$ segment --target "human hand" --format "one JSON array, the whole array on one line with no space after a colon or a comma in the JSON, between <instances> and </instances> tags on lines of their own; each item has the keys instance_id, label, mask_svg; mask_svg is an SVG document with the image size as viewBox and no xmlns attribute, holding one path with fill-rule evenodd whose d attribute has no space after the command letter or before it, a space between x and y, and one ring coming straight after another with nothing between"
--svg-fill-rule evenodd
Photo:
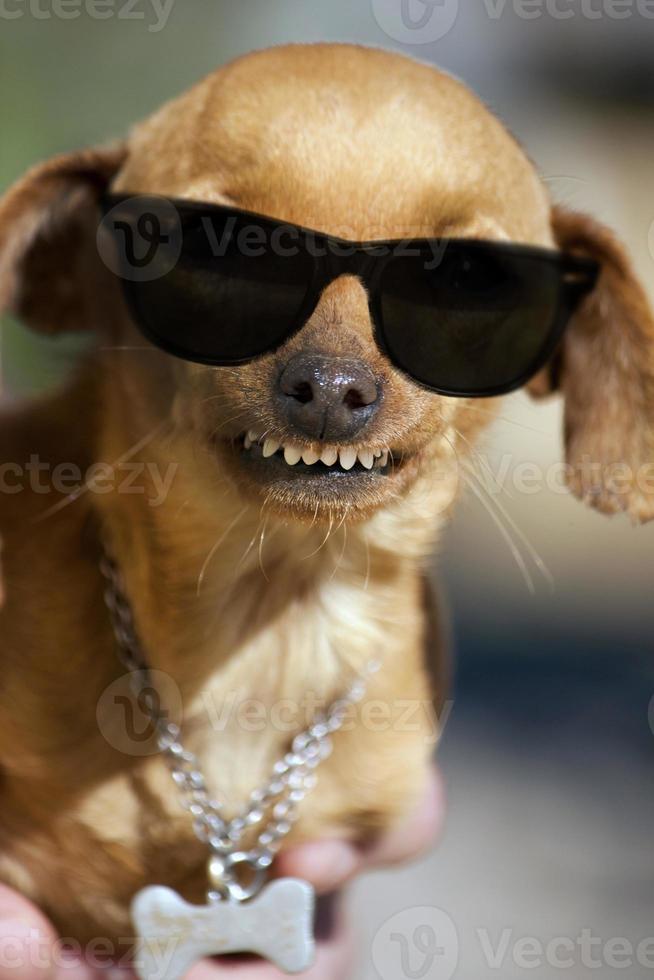
<instances>
[{"instance_id":1,"label":"human hand","mask_svg":"<svg viewBox=\"0 0 654 980\"><path fill-rule=\"evenodd\" d=\"M406 862L418 856L431 846L441 829L444 813L444 794L440 777L435 770L422 804L406 823L392 831L372 846L363 848L341 840L316 841L296 846L281 854L276 864L276 875L297 877L312 882L319 897L316 959L313 967L302 976L307 980L341 980L348 975L352 957L352 942L338 897L348 882L363 872ZM0 884L0 980L137 980L129 969L114 967L99 969L73 956L64 957L52 926L34 906L19 894ZM276 968L261 960L230 961L205 960L195 965L186 980L282 980L283 976Z\"/></svg>"}]
</instances>

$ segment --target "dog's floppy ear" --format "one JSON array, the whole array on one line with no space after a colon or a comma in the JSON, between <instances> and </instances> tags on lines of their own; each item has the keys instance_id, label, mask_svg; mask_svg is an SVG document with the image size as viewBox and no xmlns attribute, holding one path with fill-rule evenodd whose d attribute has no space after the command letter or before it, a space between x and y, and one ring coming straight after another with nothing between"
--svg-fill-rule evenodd
<instances>
[{"instance_id":1,"label":"dog's floppy ear","mask_svg":"<svg viewBox=\"0 0 654 980\"><path fill-rule=\"evenodd\" d=\"M89 325L97 299L98 276L104 272L96 247L97 201L126 158L126 144L120 143L59 156L33 168L7 192L0 202L0 312L11 312L36 329L50 333L82 329Z\"/></svg>"},{"instance_id":2,"label":"dog's floppy ear","mask_svg":"<svg viewBox=\"0 0 654 980\"><path fill-rule=\"evenodd\" d=\"M575 313L553 362L529 384L530 391L537 398L559 387L565 399L565 436L568 484L574 493L592 506L605 513L627 512L635 522L654 519L654 317L645 292L635 276L629 257L612 232L586 216L554 206L552 217L554 235L562 250L594 258L602 266L597 285Z\"/></svg>"}]
</instances>

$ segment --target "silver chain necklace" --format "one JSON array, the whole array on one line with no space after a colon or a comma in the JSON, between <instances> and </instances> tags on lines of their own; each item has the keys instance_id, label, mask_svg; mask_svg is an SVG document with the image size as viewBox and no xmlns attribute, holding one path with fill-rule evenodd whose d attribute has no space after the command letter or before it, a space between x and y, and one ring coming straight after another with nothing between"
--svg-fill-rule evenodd
<instances>
[{"instance_id":1,"label":"silver chain necklace","mask_svg":"<svg viewBox=\"0 0 654 980\"><path fill-rule=\"evenodd\" d=\"M163 980L178 980L198 958L214 953L257 952L288 973L305 971L313 960L312 918L314 898L310 884L294 879L280 879L264 887L275 856L296 820L300 803L317 782L316 770L332 751L332 736L342 727L349 709L364 698L369 678L380 669L380 661L372 659L343 695L293 739L290 750L274 764L270 778L264 786L254 790L242 811L230 820L223 818L221 803L210 796L197 756L182 745L180 728L167 720L154 691L149 669L117 562L105 552L99 566L105 581L104 600L110 616L120 662L130 673L131 690L152 723L158 749L167 763L180 796L180 804L190 815L196 837L209 848L207 871L209 881L208 906L191 906L170 889L155 885L139 891L131 907L138 935L136 970L144 980L156 976ZM259 831L254 845L247 851L241 847L244 835L255 828ZM168 947L165 966L162 942Z\"/></svg>"}]
</instances>

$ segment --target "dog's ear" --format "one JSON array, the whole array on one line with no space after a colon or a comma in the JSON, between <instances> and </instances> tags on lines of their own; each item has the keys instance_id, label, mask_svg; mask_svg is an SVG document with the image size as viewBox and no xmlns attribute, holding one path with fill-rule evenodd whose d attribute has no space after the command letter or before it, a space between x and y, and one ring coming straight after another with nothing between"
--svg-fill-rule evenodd
<instances>
[{"instance_id":1,"label":"dog's ear","mask_svg":"<svg viewBox=\"0 0 654 980\"><path fill-rule=\"evenodd\" d=\"M604 513L627 512L634 521L643 522L654 518L654 317L646 295L633 270L629 257L613 233L587 216L555 207L552 216L554 234L560 249L596 259L602 268L596 287L578 309L551 364L528 385L535 398L559 388L564 396L566 458L568 483L574 494Z\"/></svg>"},{"instance_id":2,"label":"dog's ear","mask_svg":"<svg viewBox=\"0 0 654 980\"><path fill-rule=\"evenodd\" d=\"M59 156L33 168L7 192L0 202L0 312L10 312L35 329L49 333L82 329L88 326L97 305L98 276L105 274L96 246L96 235L98 220L97 201L127 156L126 145L121 143Z\"/></svg>"}]
</instances>

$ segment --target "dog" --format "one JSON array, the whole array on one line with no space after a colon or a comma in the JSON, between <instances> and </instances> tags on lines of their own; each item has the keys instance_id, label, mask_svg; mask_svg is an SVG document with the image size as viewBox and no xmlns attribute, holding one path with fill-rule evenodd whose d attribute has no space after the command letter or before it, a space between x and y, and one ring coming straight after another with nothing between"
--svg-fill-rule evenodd
<instances>
[{"instance_id":1,"label":"dog","mask_svg":"<svg viewBox=\"0 0 654 980\"><path fill-rule=\"evenodd\" d=\"M654 319L628 258L613 234L589 217L554 205L522 147L463 84L429 66L386 51L343 44L284 46L247 55L218 70L134 129L126 140L57 157L30 170L0 202L0 307L44 334L92 331L97 343L62 389L25 406L6 408L0 426L5 492L0 495L4 600L0 617L0 878L39 904L63 934L80 940L129 936L128 905L136 890L150 883L172 885L190 902L203 897L206 859L159 754L131 752L99 723L100 705L119 728L125 717L118 698L106 699L122 675L98 569L103 540L120 567L148 662L181 698L185 740L199 757L213 792L235 813L303 725L270 723L274 707L301 705L308 691L324 704L337 697L373 656L383 664L368 688L367 702L384 706L386 724L373 724L360 713L337 735L315 790L305 799L289 841L331 836L366 841L400 821L423 793L434 744L432 705L446 698L446 663L428 571L431 555L458 493L457 467L493 416L498 400L439 394L399 370L375 340L368 283L348 270L326 281L298 329L259 357L222 367L174 356L143 337L119 280L96 244L102 197L138 195L232 208L352 242L459 239L559 250L597 263L599 277L576 308L558 345L527 385L536 398L560 390L565 402L565 441L570 489L593 508L642 522L654 517L654 488L644 480L654 460ZM223 706L246 701L263 709L263 726L233 717L219 723ZM310 466L328 450L351 467L346 481ZM81 487L48 491L48 479L63 465L83 475ZM129 462L138 493L117 486L116 473ZM299 470L281 455L288 448L311 454ZM278 447L264 459L265 438Z\"/></svg>"}]
</instances>

